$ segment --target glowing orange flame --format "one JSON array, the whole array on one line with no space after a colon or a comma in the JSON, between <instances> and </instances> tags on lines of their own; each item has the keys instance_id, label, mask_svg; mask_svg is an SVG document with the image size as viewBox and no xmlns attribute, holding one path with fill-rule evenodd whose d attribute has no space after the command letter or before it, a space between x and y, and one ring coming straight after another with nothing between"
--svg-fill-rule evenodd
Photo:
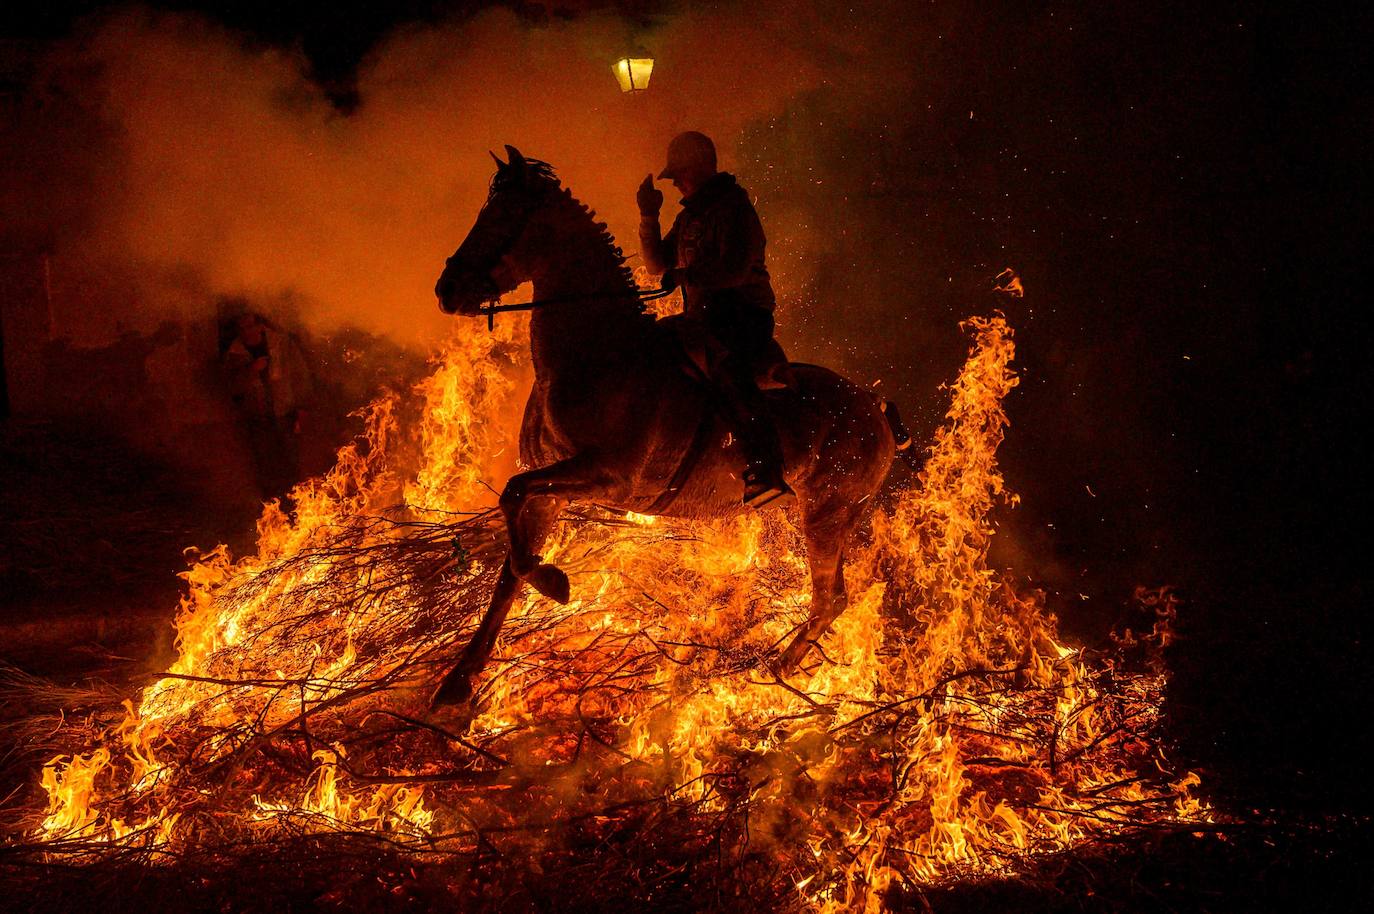
<instances>
[{"instance_id":1,"label":"glowing orange flame","mask_svg":"<svg viewBox=\"0 0 1374 914\"><path fill-rule=\"evenodd\" d=\"M1017 860L1150 822L1204 820L1195 774L1168 775L1151 736L1164 684L1162 667L1115 671L1110 689L1081 651L1060 642L1053 616L986 566L993 507L1012 502L994 458L1007 423L1001 402L1014 387L1012 331L1000 316L966 322L974 341L916 485L875 511L871 536L848 562L851 603L823 644L826 659L785 683L766 672L776 646L808 613L805 562L793 529L778 515L748 516L708 525L630 514L569 520L550 541L549 556L573 577L572 601L560 607L534 594L516 604L466 736L420 720L424 695L484 607L501 549L481 520L455 522L453 512L480 511L492 500L483 469L505 447L497 414L513 385L497 353L515 337L474 335L453 342L410 398L387 394L369 407L365 439L342 450L333 472L296 490L294 518L269 505L260 520L258 555L236 561L220 546L191 567L178 621L179 658L114 730L85 753L54 760L42 773L50 803L42 834L157 846L204 842L208 810L237 812L241 828L265 833L294 821L312 829L381 831L401 839L462 841L464 823L597 814L650 795L689 806L695 816L748 808L747 840L775 856L777 869L816 910L874 909L889 886L1011 866ZM1172 604L1155 594L1159 624L1144 640L1156 651L1166 642ZM409 722L387 741L359 742L380 720ZM257 765L271 788L215 777ZM255 751L270 743L296 767L268 767ZM408 435L399 416L416 402L421 418ZM506 788L516 782L540 787L516 802Z\"/></svg>"}]
</instances>

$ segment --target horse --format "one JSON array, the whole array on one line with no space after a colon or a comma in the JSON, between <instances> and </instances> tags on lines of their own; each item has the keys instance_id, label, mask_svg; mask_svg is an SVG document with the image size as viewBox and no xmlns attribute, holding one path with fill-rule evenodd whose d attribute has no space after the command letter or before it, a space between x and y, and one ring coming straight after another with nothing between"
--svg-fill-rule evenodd
<instances>
[{"instance_id":1,"label":"horse","mask_svg":"<svg viewBox=\"0 0 1374 914\"><path fill-rule=\"evenodd\" d=\"M646 311L623 254L595 214L563 186L551 167L506 145L508 162L497 157L489 195L468 235L447 262L434 288L442 310L450 315L490 315L490 303L528 280L544 305L532 313L529 334L535 377L518 438L522 471L510 477L498 500L509 534L509 549L485 614L471 640L432 696L432 707L470 701L474 679L486 665L509 609L526 584L557 602L569 601L569 580L563 571L540 560L541 546L569 502L588 502L619 511L702 519L742 514L744 458L703 376L688 369L679 337ZM766 394L782 445L785 477L795 490L809 566L812 596L809 617L773 664L779 676L790 674L848 604L843 573L845 550L864 511L885 480L899 444L910 442L895 414L874 393L820 366L792 363L788 389Z\"/></svg>"}]
</instances>

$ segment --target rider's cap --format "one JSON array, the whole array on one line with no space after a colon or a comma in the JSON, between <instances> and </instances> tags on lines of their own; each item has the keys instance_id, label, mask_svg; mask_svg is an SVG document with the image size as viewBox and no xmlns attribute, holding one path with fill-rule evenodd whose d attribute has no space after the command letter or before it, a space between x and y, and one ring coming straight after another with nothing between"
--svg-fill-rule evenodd
<instances>
[{"instance_id":1,"label":"rider's cap","mask_svg":"<svg viewBox=\"0 0 1374 914\"><path fill-rule=\"evenodd\" d=\"M702 168L712 173L716 172L717 162L716 151L712 140L702 133L695 131L688 131L678 134L670 143L668 149L667 164L657 178L671 180L681 169Z\"/></svg>"}]
</instances>

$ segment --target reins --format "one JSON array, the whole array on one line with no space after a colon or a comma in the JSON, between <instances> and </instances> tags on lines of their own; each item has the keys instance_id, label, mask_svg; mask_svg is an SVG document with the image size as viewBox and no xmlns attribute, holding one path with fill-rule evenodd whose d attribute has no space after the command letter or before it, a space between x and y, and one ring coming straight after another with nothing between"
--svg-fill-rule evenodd
<instances>
[{"instance_id":1,"label":"reins","mask_svg":"<svg viewBox=\"0 0 1374 914\"><path fill-rule=\"evenodd\" d=\"M583 293L540 299L522 303L502 304L490 304L478 307L478 313L487 317L489 331L494 330L495 315L503 312L532 311L545 306L584 300L615 297L626 294L621 290L603 292ZM670 295L675 289L660 288L649 290L636 290L635 295L641 301L649 301Z\"/></svg>"}]
</instances>

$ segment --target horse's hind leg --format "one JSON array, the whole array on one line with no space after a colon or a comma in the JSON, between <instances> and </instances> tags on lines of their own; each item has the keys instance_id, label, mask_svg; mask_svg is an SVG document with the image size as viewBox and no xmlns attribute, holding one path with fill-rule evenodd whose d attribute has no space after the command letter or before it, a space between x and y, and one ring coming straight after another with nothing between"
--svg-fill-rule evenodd
<instances>
[{"instance_id":1,"label":"horse's hind leg","mask_svg":"<svg viewBox=\"0 0 1374 914\"><path fill-rule=\"evenodd\" d=\"M805 537L812 580L811 614L779 658L777 669L781 675L790 675L848 605L843 575L844 551L859 513L849 502L838 499L828 499L819 503L809 501L803 504L803 532Z\"/></svg>"},{"instance_id":2,"label":"horse's hind leg","mask_svg":"<svg viewBox=\"0 0 1374 914\"><path fill-rule=\"evenodd\" d=\"M497 581L486 613L459 660L449 672L431 698L431 706L463 704L472 696L472 680L485 667L495 646L497 638L511 606L526 582L512 570L512 557L508 554ZM522 541L537 551L551 530L564 505L561 500L552 498L531 499L516 521Z\"/></svg>"}]
</instances>

